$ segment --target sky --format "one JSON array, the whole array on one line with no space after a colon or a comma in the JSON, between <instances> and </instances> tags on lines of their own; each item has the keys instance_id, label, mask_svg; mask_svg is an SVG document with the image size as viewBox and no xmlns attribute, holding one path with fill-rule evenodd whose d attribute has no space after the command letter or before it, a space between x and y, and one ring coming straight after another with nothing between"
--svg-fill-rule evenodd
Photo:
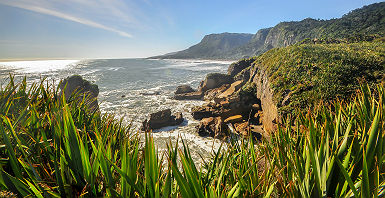
<instances>
[{"instance_id":1,"label":"sky","mask_svg":"<svg viewBox=\"0 0 385 198\"><path fill-rule=\"evenodd\" d=\"M206 34L227 32L248 33L256 33L259 29L273 26L282 21L298 21L309 17L316 19L327 19L338 18L354 9L380 1L371 0L234 0L0 0L0 59L23 59L27 60L36 59L72 59L95 58L137 58L163 54L184 49L199 42Z\"/></svg>"}]
</instances>

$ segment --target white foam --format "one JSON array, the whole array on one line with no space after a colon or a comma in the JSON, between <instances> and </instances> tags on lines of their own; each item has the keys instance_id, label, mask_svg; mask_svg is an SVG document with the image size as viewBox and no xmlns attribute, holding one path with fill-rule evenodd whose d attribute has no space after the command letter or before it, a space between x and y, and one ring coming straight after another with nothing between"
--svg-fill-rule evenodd
<instances>
[{"instance_id":1,"label":"white foam","mask_svg":"<svg viewBox=\"0 0 385 198\"><path fill-rule=\"evenodd\" d=\"M219 148L222 143L220 140L212 138L213 137L202 137L195 134L190 133L186 132L184 127L178 128L173 127L169 127L170 129L174 128L174 130L168 131L156 132L152 133L154 139L159 138L171 138L171 137L176 139L180 137L184 140L186 140L190 141L190 144L193 144L198 147L204 151L208 152L213 151L217 152ZM192 145L188 146L191 148ZM158 129L161 130L163 129Z\"/></svg>"},{"instance_id":2,"label":"white foam","mask_svg":"<svg viewBox=\"0 0 385 198\"><path fill-rule=\"evenodd\" d=\"M93 70L86 71L80 74L82 76L89 75L94 73L100 71L100 69L91 69Z\"/></svg>"},{"instance_id":3,"label":"white foam","mask_svg":"<svg viewBox=\"0 0 385 198\"><path fill-rule=\"evenodd\" d=\"M80 61L78 60L41 60L37 61L18 61L4 62L0 62L0 67L4 67L8 69L13 69L21 73L41 73L60 70L76 65L76 63Z\"/></svg>"},{"instance_id":4,"label":"white foam","mask_svg":"<svg viewBox=\"0 0 385 198\"><path fill-rule=\"evenodd\" d=\"M228 68L226 67L235 61L229 61L209 60L204 60L184 59L167 59L162 61L166 62L166 66L159 68L153 68L156 69L169 69L167 68L185 69L193 71L206 70L220 70L224 67ZM222 66L209 66L206 64L216 64L216 65L220 64Z\"/></svg>"}]
</instances>

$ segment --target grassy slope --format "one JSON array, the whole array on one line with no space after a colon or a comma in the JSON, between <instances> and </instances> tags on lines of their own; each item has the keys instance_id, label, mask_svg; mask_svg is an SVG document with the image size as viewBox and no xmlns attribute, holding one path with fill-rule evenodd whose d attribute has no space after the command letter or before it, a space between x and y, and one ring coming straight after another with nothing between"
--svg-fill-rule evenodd
<instances>
[{"instance_id":1,"label":"grassy slope","mask_svg":"<svg viewBox=\"0 0 385 198\"><path fill-rule=\"evenodd\" d=\"M338 98L343 99L347 99L357 90L360 80L365 80L371 84L383 82L385 78L385 43L378 38L376 41L368 42L329 44L307 44L295 45L283 48L275 48L255 58L255 66L267 70L272 88L275 94L277 104L282 112L288 112L297 108L304 109L322 101L331 101ZM281 107L281 103L287 94L290 94L290 103Z\"/></svg>"}]
</instances>

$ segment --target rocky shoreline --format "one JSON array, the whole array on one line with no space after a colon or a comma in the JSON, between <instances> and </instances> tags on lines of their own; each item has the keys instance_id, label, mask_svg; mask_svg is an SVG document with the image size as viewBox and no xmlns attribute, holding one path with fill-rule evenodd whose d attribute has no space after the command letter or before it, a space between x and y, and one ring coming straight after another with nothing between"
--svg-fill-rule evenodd
<instances>
[{"instance_id":1,"label":"rocky shoreline","mask_svg":"<svg viewBox=\"0 0 385 198\"><path fill-rule=\"evenodd\" d=\"M279 122L278 109L273 100L273 93L270 88L268 79L265 72L257 67L253 67L254 58L241 60L230 65L228 68L227 74L213 73L208 74L196 90L187 85L181 85L177 87L173 98L176 100L202 100L206 102L202 105L193 107L191 110L192 118L200 122L195 131L201 136L208 136L224 140L232 135L236 135L244 137L254 136L258 139L262 136L268 136L271 131L275 130L277 122ZM78 92L77 100L81 98L83 94L87 93L92 99L90 105L91 109L99 110L97 99L98 91L97 85L91 84L80 76L75 75L64 80L60 87L64 92L66 100L69 100L72 93ZM141 131L150 131L168 126L176 126L182 124L184 120L183 116L181 112L172 115L171 109L165 109L158 112L151 113L148 118L142 122Z\"/></svg>"},{"instance_id":2,"label":"rocky shoreline","mask_svg":"<svg viewBox=\"0 0 385 198\"><path fill-rule=\"evenodd\" d=\"M257 92L267 92L263 89L257 90L257 85L250 76L251 70L250 64L255 60L252 59L246 59L234 63L230 65L226 74L208 74L198 89L198 92L202 93L202 100L206 101L205 105L194 107L192 110L193 119L200 120L200 124L196 127L198 135L205 136L209 136L221 139L225 139L233 134L245 137L251 136L259 138L262 136L267 136L269 131L274 128L275 123L269 122L269 119L264 119L264 113L262 106L261 99L262 93L258 96Z\"/></svg>"},{"instance_id":3,"label":"rocky shoreline","mask_svg":"<svg viewBox=\"0 0 385 198\"><path fill-rule=\"evenodd\" d=\"M279 119L277 108L273 101L273 93L270 89L269 83L264 71L252 66L255 59L243 59L230 65L227 70L227 74L215 73L208 74L196 90L187 85L181 85L177 87L173 99L178 100L202 100L206 102L202 105L193 107L191 110L192 117L200 122L195 131L201 136L208 136L224 140L232 135L236 135L244 137L254 136L258 139L263 136L268 136L271 131L274 130ZM184 120L180 112L176 116L172 116L170 108L150 115L149 119L144 121L142 125L142 131L148 131L166 126L172 126L180 124L182 122L175 122L178 118ZM148 122L153 122L160 123L159 126L151 126ZM168 112L166 116L164 112Z\"/></svg>"}]
</instances>

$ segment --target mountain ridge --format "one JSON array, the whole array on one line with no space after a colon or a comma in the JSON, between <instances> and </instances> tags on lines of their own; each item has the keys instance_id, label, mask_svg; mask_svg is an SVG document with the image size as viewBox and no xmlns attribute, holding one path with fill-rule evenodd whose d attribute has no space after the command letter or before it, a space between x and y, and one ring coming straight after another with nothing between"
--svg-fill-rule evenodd
<instances>
[{"instance_id":1,"label":"mountain ridge","mask_svg":"<svg viewBox=\"0 0 385 198\"><path fill-rule=\"evenodd\" d=\"M184 50L163 55L151 57L151 58L172 59L237 59L244 58L261 54L273 48L289 46L308 38L313 39L321 39L325 38L338 39L346 38L351 36L358 35L378 34L382 36L385 35L385 2L381 2L368 5L351 11L340 18L324 20L319 20L310 18L306 18L300 21L295 21L281 22L273 27L265 28L258 30L255 34L239 33L232 33L210 34L205 36L199 43ZM221 45L221 43L226 43L226 45Z\"/></svg>"}]
</instances>

